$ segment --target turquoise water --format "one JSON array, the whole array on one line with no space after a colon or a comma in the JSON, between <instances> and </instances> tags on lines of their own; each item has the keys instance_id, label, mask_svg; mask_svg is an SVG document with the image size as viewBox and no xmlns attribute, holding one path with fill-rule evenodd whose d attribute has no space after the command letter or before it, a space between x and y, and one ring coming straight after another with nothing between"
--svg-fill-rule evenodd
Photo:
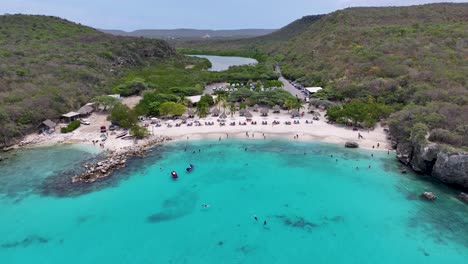
<instances>
[{"instance_id":1,"label":"turquoise water","mask_svg":"<svg viewBox=\"0 0 468 264\"><path fill-rule=\"evenodd\" d=\"M188 55L191 56L208 59L211 62L212 66L209 70L212 71L223 71L228 70L229 67L234 66L239 66L258 63L258 61L254 59L250 58L241 57L225 56L200 55L199 55Z\"/></svg>"},{"instance_id":2,"label":"turquoise water","mask_svg":"<svg viewBox=\"0 0 468 264\"><path fill-rule=\"evenodd\" d=\"M18 154L16 161L8 158L7 163L0 163L0 182L10 187L1 187L0 212L0 263L282 263L464 263L468 258L468 211L466 206L455 199L450 189L411 174L400 174L396 161L385 152L381 153L358 150L348 150L336 145L312 143L260 141L198 141L187 143L173 143L155 148L146 159L134 159L131 165L110 178L89 186L70 186L68 179L70 166L90 156L89 150L52 148L47 150ZM418 194L426 190L433 190L439 199L432 204L418 199ZM178 171L179 179L174 182L170 177L170 170ZM194 171L186 174L185 169L190 162L195 165ZM25 169L18 165L24 157L30 169ZM14 179L14 184L7 183Z\"/></svg>"}]
</instances>

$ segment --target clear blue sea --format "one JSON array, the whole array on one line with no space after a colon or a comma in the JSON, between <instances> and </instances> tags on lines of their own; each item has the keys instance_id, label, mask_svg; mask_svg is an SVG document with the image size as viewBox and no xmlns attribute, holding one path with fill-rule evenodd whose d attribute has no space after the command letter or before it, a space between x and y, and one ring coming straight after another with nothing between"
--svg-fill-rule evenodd
<instances>
[{"instance_id":1,"label":"clear blue sea","mask_svg":"<svg viewBox=\"0 0 468 264\"><path fill-rule=\"evenodd\" d=\"M41 263L53 264L98 263L102 264L137 263L408 263L465 263L468 259L468 207L454 198L454 190L411 173L401 174L395 158L387 153L345 149L341 146L320 143L224 140L169 143L155 148L145 159L133 159L130 165L111 177L91 185L71 185L69 179L78 170L80 162L96 155L95 149L72 146L51 147L10 153L7 160L0 162L0 263L30 264ZM417 195L429 189L439 196L433 203L420 200ZM175 181L169 176L172 170L178 171L179 179ZM195 169L191 173L184 172L189 163L195 164Z\"/></svg>"}]
</instances>

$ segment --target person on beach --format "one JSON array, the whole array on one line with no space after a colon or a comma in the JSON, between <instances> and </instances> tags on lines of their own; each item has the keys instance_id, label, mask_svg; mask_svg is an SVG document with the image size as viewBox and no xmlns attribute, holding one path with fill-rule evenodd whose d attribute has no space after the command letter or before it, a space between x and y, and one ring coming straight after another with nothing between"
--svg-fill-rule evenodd
<instances>
[{"instance_id":1,"label":"person on beach","mask_svg":"<svg viewBox=\"0 0 468 264\"><path fill-rule=\"evenodd\" d=\"M221 137L219 137L219 141L221 141Z\"/></svg>"},{"instance_id":2,"label":"person on beach","mask_svg":"<svg viewBox=\"0 0 468 264\"><path fill-rule=\"evenodd\" d=\"M380 146L380 143L377 143L377 148L381 147Z\"/></svg>"}]
</instances>

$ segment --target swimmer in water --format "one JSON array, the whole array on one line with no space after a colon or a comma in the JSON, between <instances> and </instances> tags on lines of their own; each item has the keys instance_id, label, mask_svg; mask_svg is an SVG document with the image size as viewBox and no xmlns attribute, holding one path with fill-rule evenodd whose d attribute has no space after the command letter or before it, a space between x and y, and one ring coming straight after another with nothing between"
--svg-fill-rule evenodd
<instances>
[{"instance_id":1,"label":"swimmer in water","mask_svg":"<svg viewBox=\"0 0 468 264\"><path fill-rule=\"evenodd\" d=\"M267 225L267 221L265 220L263 224L264 226Z\"/></svg>"},{"instance_id":2,"label":"swimmer in water","mask_svg":"<svg viewBox=\"0 0 468 264\"><path fill-rule=\"evenodd\" d=\"M254 215L255 222L256 221L258 221L258 219L256 215Z\"/></svg>"},{"instance_id":3,"label":"swimmer in water","mask_svg":"<svg viewBox=\"0 0 468 264\"><path fill-rule=\"evenodd\" d=\"M202 207L209 208L211 206L208 204L203 204Z\"/></svg>"}]
</instances>

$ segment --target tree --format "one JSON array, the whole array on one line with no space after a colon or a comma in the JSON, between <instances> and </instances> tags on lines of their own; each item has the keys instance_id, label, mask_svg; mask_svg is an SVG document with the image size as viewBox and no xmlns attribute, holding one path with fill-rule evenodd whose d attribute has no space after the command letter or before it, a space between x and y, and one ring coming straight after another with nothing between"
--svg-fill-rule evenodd
<instances>
[{"instance_id":1,"label":"tree","mask_svg":"<svg viewBox=\"0 0 468 264\"><path fill-rule=\"evenodd\" d=\"M186 110L185 106L184 105L172 102L163 102L159 107L159 111L161 115L182 115Z\"/></svg>"},{"instance_id":2,"label":"tree","mask_svg":"<svg viewBox=\"0 0 468 264\"><path fill-rule=\"evenodd\" d=\"M200 103L200 102L197 104L196 113L199 117L205 117L207 116L209 112L209 108L207 104L205 103Z\"/></svg>"},{"instance_id":3,"label":"tree","mask_svg":"<svg viewBox=\"0 0 468 264\"><path fill-rule=\"evenodd\" d=\"M236 107L234 103L230 103L232 104L229 104L229 108L231 115L231 117L233 117L236 111Z\"/></svg>"},{"instance_id":4,"label":"tree","mask_svg":"<svg viewBox=\"0 0 468 264\"><path fill-rule=\"evenodd\" d=\"M206 95L201 96L200 101L199 100L198 104L202 103L200 104L206 104L208 107L214 105L214 101L212 96L208 94L204 94Z\"/></svg>"},{"instance_id":5,"label":"tree","mask_svg":"<svg viewBox=\"0 0 468 264\"><path fill-rule=\"evenodd\" d=\"M160 114L160 107L161 103L159 102L151 102L149 105L148 109L148 113L151 115L155 116L159 116Z\"/></svg>"},{"instance_id":6,"label":"tree","mask_svg":"<svg viewBox=\"0 0 468 264\"><path fill-rule=\"evenodd\" d=\"M148 136L149 135L149 131L145 128L138 125L135 125L131 127L130 131L130 135L132 135L137 139L142 139Z\"/></svg>"},{"instance_id":7,"label":"tree","mask_svg":"<svg viewBox=\"0 0 468 264\"><path fill-rule=\"evenodd\" d=\"M288 114L290 110L295 108L296 104L296 100L295 99L297 98L289 98L291 99L287 99L285 102L284 106L288 109Z\"/></svg>"},{"instance_id":8,"label":"tree","mask_svg":"<svg viewBox=\"0 0 468 264\"><path fill-rule=\"evenodd\" d=\"M137 94L149 88L148 87L148 86L142 78L134 78L134 79L123 84L121 84L117 86L113 89L113 92L119 94L123 96L129 96Z\"/></svg>"},{"instance_id":9,"label":"tree","mask_svg":"<svg viewBox=\"0 0 468 264\"><path fill-rule=\"evenodd\" d=\"M130 128L134 126L138 121L137 114L136 116L135 112L130 109L125 105L119 103L119 104L115 105L112 110L108 118L110 120L117 123L120 126L126 128Z\"/></svg>"},{"instance_id":10,"label":"tree","mask_svg":"<svg viewBox=\"0 0 468 264\"><path fill-rule=\"evenodd\" d=\"M102 95L94 98L93 101L99 105L97 106L103 106L105 111L107 108L111 109L116 105L120 103L119 100L114 97L106 95Z\"/></svg>"}]
</instances>

